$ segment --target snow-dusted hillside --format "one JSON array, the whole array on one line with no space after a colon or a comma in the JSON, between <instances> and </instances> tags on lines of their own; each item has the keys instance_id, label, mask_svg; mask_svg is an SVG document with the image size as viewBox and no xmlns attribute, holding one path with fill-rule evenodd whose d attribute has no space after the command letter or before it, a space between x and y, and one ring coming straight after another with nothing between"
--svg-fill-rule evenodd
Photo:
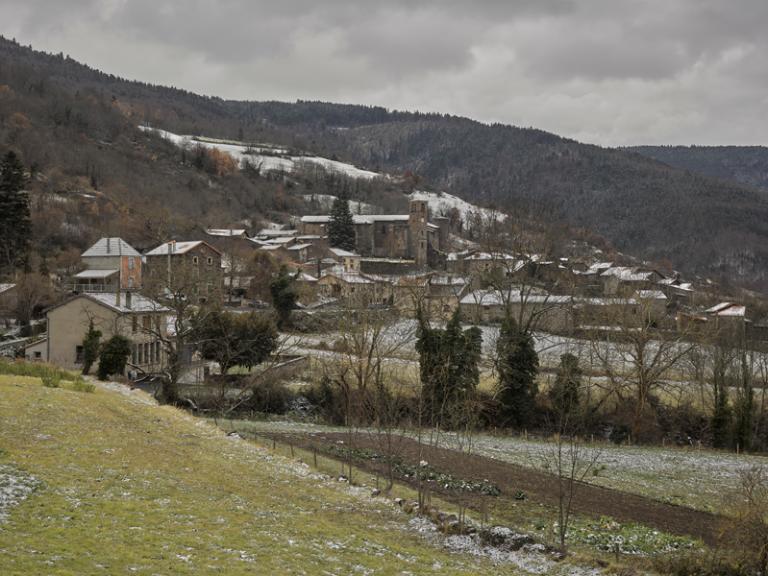
<instances>
[{"instance_id":1,"label":"snow-dusted hillside","mask_svg":"<svg viewBox=\"0 0 768 576\"><path fill-rule=\"evenodd\" d=\"M465 223L471 223L478 215L485 221L494 217L498 220L506 220L507 214L489 209L485 208L479 207L451 194L422 191L414 191L411 195L411 199L425 200L428 202L429 208L432 214L436 215L448 215L451 210L455 208L460 213L462 218Z\"/></svg>"},{"instance_id":2,"label":"snow-dusted hillside","mask_svg":"<svg viewBox=\"0 0 768 576\"><path fill-rule=\"evenodd\" d=\"M230 141L176 134L168 131L145 126L138 127L146 131L153 131L168 140L180 147L187 147L200 146L207 148L217 149L230 155L238 161L242 168L247 162L264 172L291 172L301 169L321 168L326 171L344 175L352 178L369 179L384 177L378 173L360 169L353 165L317 156L305 155L292 155L284 148L267 144L251 145Z\"/></svg>"},{"instance_id":3,"label":"snow-dusted hillside","mask_svg":"<svg viewBox=\"0 0 768 576\"><path fill-rule=\"evenodd\" d=\"M316 203L321 211L330 212L336 196L327 194L305 194L301 196L307 203ZM350 211L354 214L376 214L382 212L378 206L360 201L354 200L349 200Z\"/></svg>"},{"instance_id":4,"label":"snow-dusted hillside","mask_svg":"<svg viewBox=\"0 0 768 576\"><path fill-rule=\"evenodd\" d=\"M351 177L369 180L376 178L390 178L387 175L361 169L349 164L317 156L290 154L288 150L282 147L270 144L249 145L241 142L176 134L168 131L140 125L141 130L154 132L180 147L189 147L200 146L219 150L228 154L238 161L242 168L248 163L264 172L282 172L289 173L300 169L309 170L319 168L326 171ZM494 216L498 220L505 220L506 214L477 206L451 194L439 192L415 191L409 196L413 199L426 200L433 215L447 215L454 208L459 212L466 226L470 227L479 220L486 221ZM323 210L329 210L334 198L330 195L305 195L304 200L318 202ZM350 208L353 213L367 214L376 212L377 208L373 205L351 201Z\"/></svg>"}]
</instances>

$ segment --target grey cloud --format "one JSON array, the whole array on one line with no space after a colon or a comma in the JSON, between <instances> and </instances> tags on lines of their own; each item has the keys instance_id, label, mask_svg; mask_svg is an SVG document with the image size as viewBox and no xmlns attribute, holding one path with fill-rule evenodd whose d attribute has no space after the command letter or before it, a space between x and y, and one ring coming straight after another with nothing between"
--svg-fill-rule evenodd
<instances>
[{"instance_id":1,"label":"grey cloud","mask_svg":"<svg viewBox=\"0 0 768 576\"><path fill-rule=\"evenodd\" d=\"M668 3L657 0L539 0L466 2L461 0L394 0L387 2L343 0L250 1L237 0L0 0L3 18L0 32L45 50L66 53L89 64L120 75L238 99L277 99L314 98L463 114L482 120L530 125L602 144L663 143L768 143L768 66L768 38L763 29L768 19L768 1L677 0Z\"/></svg>"}]
</instances>

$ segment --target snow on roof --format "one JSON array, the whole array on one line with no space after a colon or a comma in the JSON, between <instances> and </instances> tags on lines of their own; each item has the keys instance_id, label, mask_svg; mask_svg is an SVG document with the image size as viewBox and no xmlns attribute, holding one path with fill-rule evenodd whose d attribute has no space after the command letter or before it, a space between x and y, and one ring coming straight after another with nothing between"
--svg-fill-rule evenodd
<instances>
[{"instance_id":1,"label":"snow on roof","mask_svg":"<svg viewBox=\"0 0 768 576\"><path fill-rule=\"evenodd\" d=\"M299 232L294 229L285 230L279 229L265 228L256 233L254 237L279 237L294 236Z\"/></svg>"},{"instance_id":2,"label":"snow on roof","mask_svg":"<svg viewBox=\"0 0 768 576\"><path fill-rule=\"evenodd\" d=\"M0 294L1 294L14 288L17 285L14 283L0 283Z\"/></svg>"},{"instance_id":3,"label":"snow on roof","mask_svg":"<svg viewBox=\"0 0 768 576\"><path fill-rule=\"evenodd\" d=\"M337 257L359 257L359 255L353 252L345 250L340 248L333 247L328 250Z\"/></svg>"},{"instance_id":4,"label":"snow on roof","mask_svg":"<svg viewBox=\"0 0 768 576\"><path fill-rule=\"evenodd\" d=\"M168 312L167 308L155 301L142 295L137 292L131 292L128 298L129 291L121 291L118 303L117 294L113 292L97 293L85 293L79 294L55 306L51 309L65 305L80 298L84 298L89 299L119 313L137 313L160 312ZM130 307L125 304L130 297Z\"/></svg>"},{"instance_id":5,"label":"snow on roof","mask_svg":"<svg viewBox=\"0 0 768 576\"><path fill-rule=\"evenodd\" d=\"M74 278L95 279L100 279L107 278L119 272L119 270L113 269L109 269L105 270L85 270L75 274Z\"/></svg>"},{"instance_id":6,"label":"snow on roof","mask_svg":"<svg viewBox=\"0 0 768 576\"><path fill-rule=\"evenodd\" d=\"M659 290L639 290L634 293L638 299L644 299L648 300L652 299L661 300L666 300L667 298L663 292Z\"/></svg>"},{"instance_id":7,"label":"snow on roof","mask_svg":"<svg viewBox=\"0 0 768 576\"><path fill-rule=\"evenodd\" d=\"M654 273L651 271L637 271L633 268L629 267L611 267L602 272L601 276L606 277L615 277L621 281L629 282L638 281L649 281Z\"/></svg>"},{"instance_id":8,"label":"snow on roof","mask_svg":"<svg viewBox=\"0 0 768 576\"><path fill-rule=\"evenodd\" d=\"M504 253L496 253L480 252L476 252L465 257L464 260L515 260L516 258L512 255Z\"/></svg>"},{"instance_id":9,"label":"snow on roof","mask_svg":"<svg viewBox=\"0 0 768 576\"><path fill-rule=\"evenodd\" d=\"M331 276L336 278L346 283L355 284L373 284L375 281L358 273L352 272L343 272L326 270L321 279Z\"/></svg>"},{"instance_id":10,"label":"snow on roof","mask_svg":"<svg viewBox=\"0 0 768 576\"><path fill-rule=\"evenodd\" d=\"M82 257L126 256L140 256L139 252L121 238L117 237L106 237L100 239L80 256Z\"/></svg>"},{"instance_id":11,"label":"snow on roof","mask_svg":"<svg viewBox=\"0 0 768 576\"><path fill-rule=\"evenodd\" d=\"M144 255L149 256L153 256L173 254L182 254L191 250L204 243L203 241L169 241L151 250Z\"/></svg>"},{"instance_id":12,"label":"snow on roof","mask_svg":"<svg viewBox=\"0 0 768 576\"><path fill-rule=\"evenodd\" d=\"M552 295L543 290L532 288L511 288L504 292L492 289L478 290L469 293L460 300L460 304L474 304L486 306L491 305L502 305L506 302L511 303L518 303L523 302L531 304L563 304L571 302L572 298L569 296Z\"/></svg>"},{"instance_id":13,"label":"snow on roof","mask_svg":"<svg viewBox=\"0 0 768 576\"><path fill-rule=\"evenodd\" d=\"M458 276L454 276L442 274L434 274L430 279L430 283L434 285L455 286L465 285L469 283L468 279Z\"/></svg>"},{"instance_id":14,"label":"snow on roof","mask_svg":"<svg viewBox=\"0 0 768 576\"><path fill-rule=\"evenodd\" d=\"M284 247L283 245L279 244L266 244L259 247L260 250L270 251L277 250Z\"/></svg>"},{"instance_id":15,"label":"snow on roof","mask_svg":"<svg viewBox=\"0 0 768 576\"><path fill-rule=\"evenodd\" d=\"M288 247L287 249L291 251L297 251L305 249L312 247L312 244L304 243L302 244L298 244Z\"/></svg>"},{"instance_id":16,"label":"snow on roof","mask_svg":"<svg viewBox=\"0 0 768 576\"><path fill-rule=\"evenodd\" d=\"M226 237L242 236L246 235L246 229L206 229L205 233L211 236Z\"/></svg>"},{"instance_id":17,"label":"snow on roof","mask_svg":"<svg viewBox=\"0 0 768 576\"><path fill-rule=\"evenodd\" d=\"M746 306L728 302L722 302L706 310L705 313L719 316L742 317L746 316Z\"/></svg>"},{"instance_id":18,"label":"snow on roof","mask_svg":"<svg viewBox=\"0 0 768 576\"><path fill-rule=\"evenodd\" d=\"M279 237L270 239L266 241L269 244L288 244L294 241L296 239L293 237L289 236L287 237Z\"/></svg>"},{"instance_id":19,"label":"snow on roof","mask_svg":"<svg viewBox=\"0 0 768 576\"><path fill-rule=\"evenodd\" d=\"M311 275L304 272L301 272L298 277L297 279L298 281L311 282L317 282L318 280L317 278Z\"/></svg>"},{"instance_id":20,"label":"snow on roof","mask_svg":"<svg viewBox=\"0 0 768 576\"><path fill-rule=\"evenodd\" d=\"M734 305L733 303L729 302L722 302L718 304L706 310L705 309L705 313L709 313L712 314L717 313L729 307Z\"/></svg>"},{"instance_id":21,"label":"snow on roof","mask_svg":"<svg viewBox=\"0 0 768 576\"><path fill-rule=\"evenodd\" d=\"M353 214L353 220L354 224L371 224L375 222L407 222L409 219L409 215L392 214L388 215L369 215ZM302 216L300 220L303 223L325 224L329 223L331 218L330 215L313 215L309 216Z\"/></svg>"}]
</instances>

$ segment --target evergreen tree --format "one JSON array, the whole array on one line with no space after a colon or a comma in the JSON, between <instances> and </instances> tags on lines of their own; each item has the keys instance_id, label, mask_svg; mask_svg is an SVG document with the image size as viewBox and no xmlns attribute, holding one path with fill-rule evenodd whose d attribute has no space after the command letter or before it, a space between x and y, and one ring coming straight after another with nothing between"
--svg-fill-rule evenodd
<instances>
[{"instance_id":1,"label":"evergreen tree","mask_svg":"<svg viewBox=\"0 0 768 576\"><path fill-rule=\"evenodd\" d=\"M332 207L328 229L329 244L333 247L339 248L350 251L354 251L356 247L355 230L353 217L349 207L348 197L346 191L342 190L334 200Z\"/></svg>"},{"instance_id":2,"label":"evergreen tree","mask_svg":"<svg viewBox=\"0 0 768 576\"><path fill-rule=\"evenodd\" d=\"M270 285L270 293L272 298L272 302L277 314L279 328L285 327L290 318L291 312L295 308L298 295L295 288L294 277L290 275L285 267L282 267L276 279L274 279Z\"/></svg>"},{"instance_id":3,"label":"evergreen tree","mask_svg":"<svg viewBox=\"0 0 768 576\"><path fill-rule=\"evenodd\" d=\"M28 262L31 233L31 226L29 200L28 193L24 190L25 182L24 167L15 152L9 151L3 158L0 164L0 249L2 257L0 268L12 269L27 266Z\"/></svg>"},{"instance_id":4,"label":"evergreen tree","mask_svg":"<svg viewBox=\"0 0 768 576\"><path fill-rule=\"evenodd\" d=\"M515 427L523 427L529 424L535 409L535 398L538 392L536 379L539 363L532 339L529 334L520 331L514 321L508 319L503 322L497 343L497 370L499 375L498 392L497 396L500 402L500 415L503 424Z\"/></svg>"},{"instance_id":5,"label":"evergreen tree","mask_svg":"<svg viewBox=\"0 0 768 576\"><path fill-rule=\"evenodd\" d=\"M713 446L717 448L726 448L729 444L731 423L732 419L731 409L729 405L727 387L725 382L716 380L714 383L714 409L711 421L712 438Z\"/></svg>"},{"instance_id":6,"label":"evergreen tree","mask_svg":"<svg viewBox=\"0 0 768 576\"><path fill-rule=\"evenodd\" d=\"M122 375L125 370L126 363L131 353L131 345L129 340L123 336L119 335L115 335L105 342L101 350L99 357L98 378L103 381L108 379L109 375Z\"/></svg>"},{"instance_id":7,"label":"evergreen tree","mask_svg":"<svg viewBox=\"0 0 768 576\"><path fill-rule=\"evenodd\" d=\"M578 358L572 354L567 353L560 356L560 362L554 383L548 394L554 409L562 421L577 410L580 402L580 392L582 372L579 366Z\"/></svg>"},{"instance_id":8,"label":"evergreen tree","mask_svg":"<svg viewBox=\"0 0 768 576\"><path fill-rule=\"evenodd\" d=\"M100 340L102 333L94 328L93 320L90 320L88 330L83 340L83 366L82 373L87 376L94 362L98 359L99 355Z\"/></svg>"},{"instance_id":9,"label":"evergreen tree","mask_svg":"<svg viewBox=\"0 0 768 576\"><path fill-rule=\"evenodd\" d=\"M752 381L752 367L748 361L746 352L741 352L740 382L737 393L737 397L735 409L735 421L734 440L738 448L745 451L751 449L754 411L754 393Z\"/></svg>"},{"instance_id":10,"label":"evergreen tree","mask_svg":"<svg viewBox=\"0 0 768 576\"><path fill-rule=\"evenodd\" d=\"M469 400L474 396L479 380L478 363L480 359L482 339L481 332L476 326L462 331L458 309L454 314L444 330L429 327L423 319L419 318L419 335L416 345L420 358L420 373L422 385L422 397L425 417L429 423L449 427L460 425L469 414L461 407L467 407Z\"/></svg>"}]
</instances>

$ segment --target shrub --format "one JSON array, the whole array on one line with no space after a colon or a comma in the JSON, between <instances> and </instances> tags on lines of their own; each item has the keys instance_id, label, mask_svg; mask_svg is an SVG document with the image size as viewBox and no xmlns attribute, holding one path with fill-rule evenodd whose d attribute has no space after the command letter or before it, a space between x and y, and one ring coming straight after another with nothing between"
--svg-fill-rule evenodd
<instances>
[{"instance_id":1,"label":"shrub","mask_svg":"<svg viewBox=\"0 0 768 576\"><path fill-rule=\"evenodd\" d=\"M119 335L115 335L106 341L100 352L98 371L98 378L101 380L107 380L110 375L119 375L123 373L128 359L131 353L131 345L128 339Z\"/></svg>"},{"instance_id":2,"label":"shrub","mask_svg":"<svg viewBox=\"0 0 768 576\"><path fill-rule=\"evenodd\" d=\"M288 410L293 399L293 395L283 382L274 381L270 380L255 386L247 403L247 408L255 412L273 414L283 414Z\"/></svg>"},{"instance_id":3,"label":"shrub","mask_svg":"<svg viewBox=\"0 0 768 576\"><path fill-rule=\"evenodd\" d=\"M51 388L59 388L61 383L61 377L56 370L50 370L40 375L40 378L44 387Z\"/></svg>"},{"instance_id":4,"label":"shrub","mask_svg":"<svg viewBox=\"0 0 768 576\"><path fill-rule=\"evenodd\" d=\"M83 378L79 377L73 381L71 388L73 391L87 393L93 393L95 390L95 386L93 383L85 381Z\"/></svg>"}]
</instances>

